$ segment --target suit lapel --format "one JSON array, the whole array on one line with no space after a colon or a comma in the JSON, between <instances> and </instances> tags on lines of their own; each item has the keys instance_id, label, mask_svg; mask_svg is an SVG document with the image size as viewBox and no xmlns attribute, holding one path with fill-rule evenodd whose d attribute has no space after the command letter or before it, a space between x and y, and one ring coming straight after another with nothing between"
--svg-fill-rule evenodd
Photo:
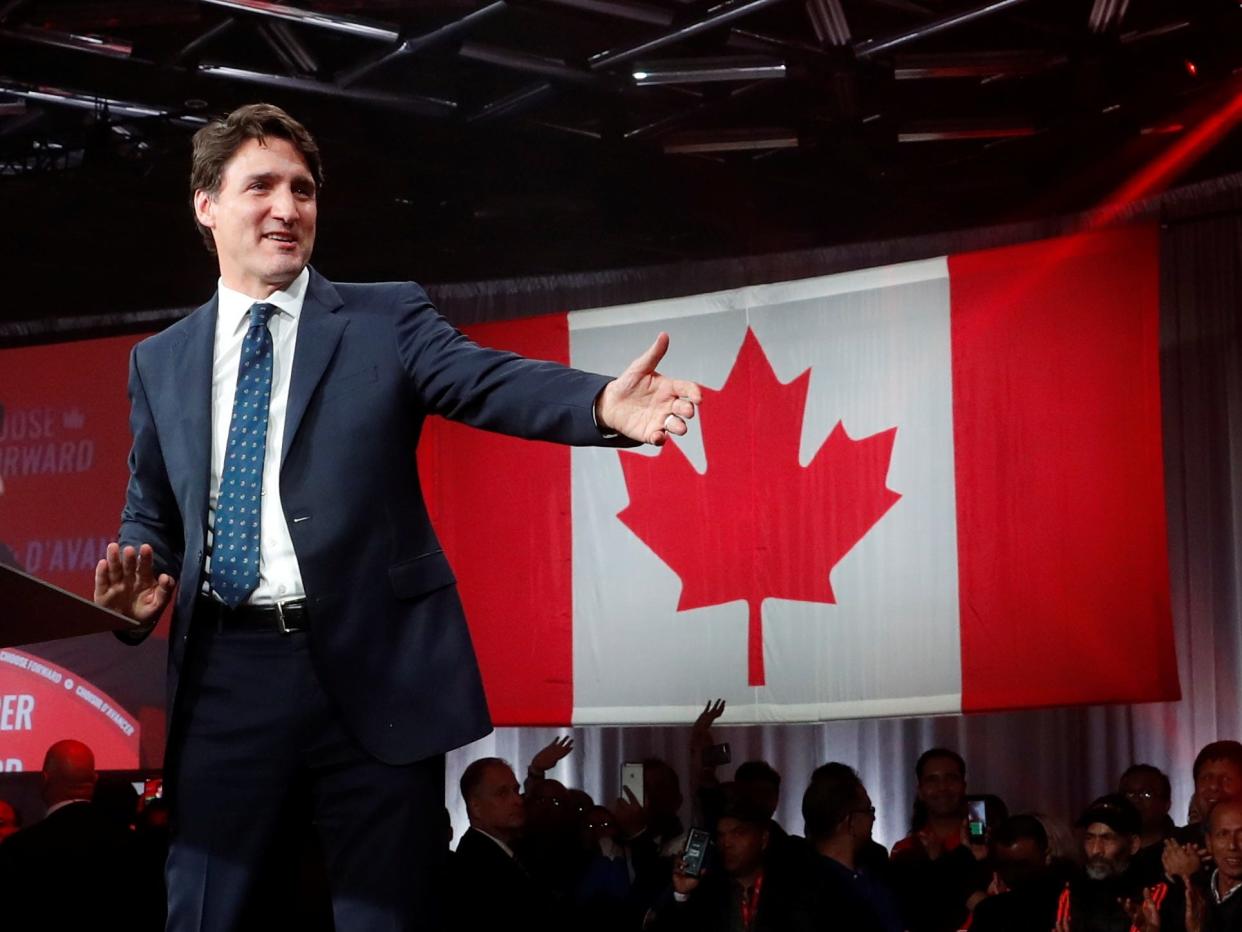
<instances>
[{"instance_id":1,"label":"suit lapel","mask_svg":"<svg viewBox=\"0 0 1242 932\"><path fill-rule=\"evenodd\" d=\"M334 312L344 304L332 284L312 269L298 327L289 392L281 457L282 466L298 430L311 398L336 350L340 338L348 323L347 319Z\"/></svg>"}]
</instances>

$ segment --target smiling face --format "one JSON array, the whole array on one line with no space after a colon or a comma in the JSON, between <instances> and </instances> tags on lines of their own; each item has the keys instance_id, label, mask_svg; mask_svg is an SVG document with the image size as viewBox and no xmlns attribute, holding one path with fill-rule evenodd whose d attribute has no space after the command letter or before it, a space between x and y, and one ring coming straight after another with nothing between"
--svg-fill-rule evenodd
<instances>
[{"instance_id":1,"label":"smiling face","mask_svg":"<svg viewBox=\"0 0 1242 932\"><path fill-rule=\"evenodd\" d=\"M1220 801L1236 799L1242 792L1242 769L1234 761L1227 759L1206 760L1201 766L1195 780L1195 792L1201 811L1206 813Z\"/></svg>"},{"instance_id":2,"label":"smiling face","mask_svg":"<svg viewBox=\"0 0 1242 932\"><path fill-rule=\"evenodd\" d=\"M1207 847L1217 866L1226 886L1230 887L1242 881L1242 802L1234 801L1226 801L1219 804L1212 810L1207 828L1206 841Z\"/></svg>"},{"instance_id":3,"label":"smiling face","mask_svg":"<svg viewBox=\"0 0 1242 932\"><path fill-rule=\"evenodd\" d=\"M263 140L247 139L235 152L222 173L219 191L213 194L203 190L195 191L194 204L197 220L211 231L219 261L221 277L225 286L260 300L291 283L309 262L315 239L317 212L317 187L306 160L294 145L283 138L268 136Z\"/></svg>"},{"instance_id":4,"label":"smiling face","mask_svg":"<svg viewBox=\"0 0 1242 932\"><path fill-rule=\"evenodd\" d=\"M917 794L931 816L944 818L964 815L966 782L961 766L955 759L945 756L935 756L927 760L918 779Z\"/></svg>"}]
</instances>

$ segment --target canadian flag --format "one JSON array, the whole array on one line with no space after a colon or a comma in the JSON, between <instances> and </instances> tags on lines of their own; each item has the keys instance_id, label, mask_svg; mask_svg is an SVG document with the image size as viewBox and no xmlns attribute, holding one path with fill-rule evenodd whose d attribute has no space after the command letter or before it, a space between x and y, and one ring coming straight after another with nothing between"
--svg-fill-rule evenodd
<instances>
[{"instance_id":1,"label":"canadian flag","mask_svg":"<svg viewBox=\"0 0 1242 932\"><path fill-rule=\"evenodd\" d=\"M702 295L482 325L468 331L479 342L600 372L618 372L665 329L672 340L662 371L703 384L706 397L689 434L658 449L567 448L522 442L436 421L419 450L427 496L460 587L498 724L686 722L713 696L727 698L732 721L798 721L1170 699L1179 696L1169 603L1159 394L1157 234L1152 226L1136 226L957 256Z\"/></svg>"}]
</instances>

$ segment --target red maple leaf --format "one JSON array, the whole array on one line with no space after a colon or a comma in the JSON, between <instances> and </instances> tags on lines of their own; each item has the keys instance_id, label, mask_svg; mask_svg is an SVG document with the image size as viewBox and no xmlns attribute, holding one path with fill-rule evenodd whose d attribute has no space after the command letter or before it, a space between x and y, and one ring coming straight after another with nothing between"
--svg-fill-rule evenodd
<instances>
[{"instance_id":1,"label":"red maple leaf","mask_svg":"<svg viewBox=\"0 0 1242 932\"><path fill-rule=\"evenodd\" d=\"M779 382L753 332L748 330L734 365L721 390L705 389L700 413L707 470L699 475L678 446L670 442L655 456L624 454L620 458L630 502L617 516L669 566L682 582L678 612L745 599L749 607L748 652L750 686L765 684L761 606L765 597L836 604L829 573L901 496L886 486L896 427L854 441L839 421L806 467L799 466L799 448L810 369L786 384Z\"/></svg>"}]
</instances>

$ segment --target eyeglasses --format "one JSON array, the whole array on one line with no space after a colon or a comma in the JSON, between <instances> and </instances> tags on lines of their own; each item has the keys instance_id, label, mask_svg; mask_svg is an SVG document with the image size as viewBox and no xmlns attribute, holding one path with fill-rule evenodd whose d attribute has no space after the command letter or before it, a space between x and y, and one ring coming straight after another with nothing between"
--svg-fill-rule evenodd
<instances>
[{"instance_id":1,"label":"eyeglasses","mask_svg":"<svg viewBox=\"0 0 1242 932\"><path fill-rule=\"evenodd\" d=\"M1156 794L1148 790L1139 791L1129 791L1123 794L1127 799L1134 800L1151 800L1156 798Z\"/></svg>"},{"instance_id":2,"label":"eyeglasses","mask_svg":"<svg viewBox=\"0 0 1242 932\"><path fill-rule=\"evenodd\" d=\"M860 808L852 810L852 814L865 814L872 818L874 818L876 814L876 809L873 805L865 808Z\"/></svg>"}]
</instances>

